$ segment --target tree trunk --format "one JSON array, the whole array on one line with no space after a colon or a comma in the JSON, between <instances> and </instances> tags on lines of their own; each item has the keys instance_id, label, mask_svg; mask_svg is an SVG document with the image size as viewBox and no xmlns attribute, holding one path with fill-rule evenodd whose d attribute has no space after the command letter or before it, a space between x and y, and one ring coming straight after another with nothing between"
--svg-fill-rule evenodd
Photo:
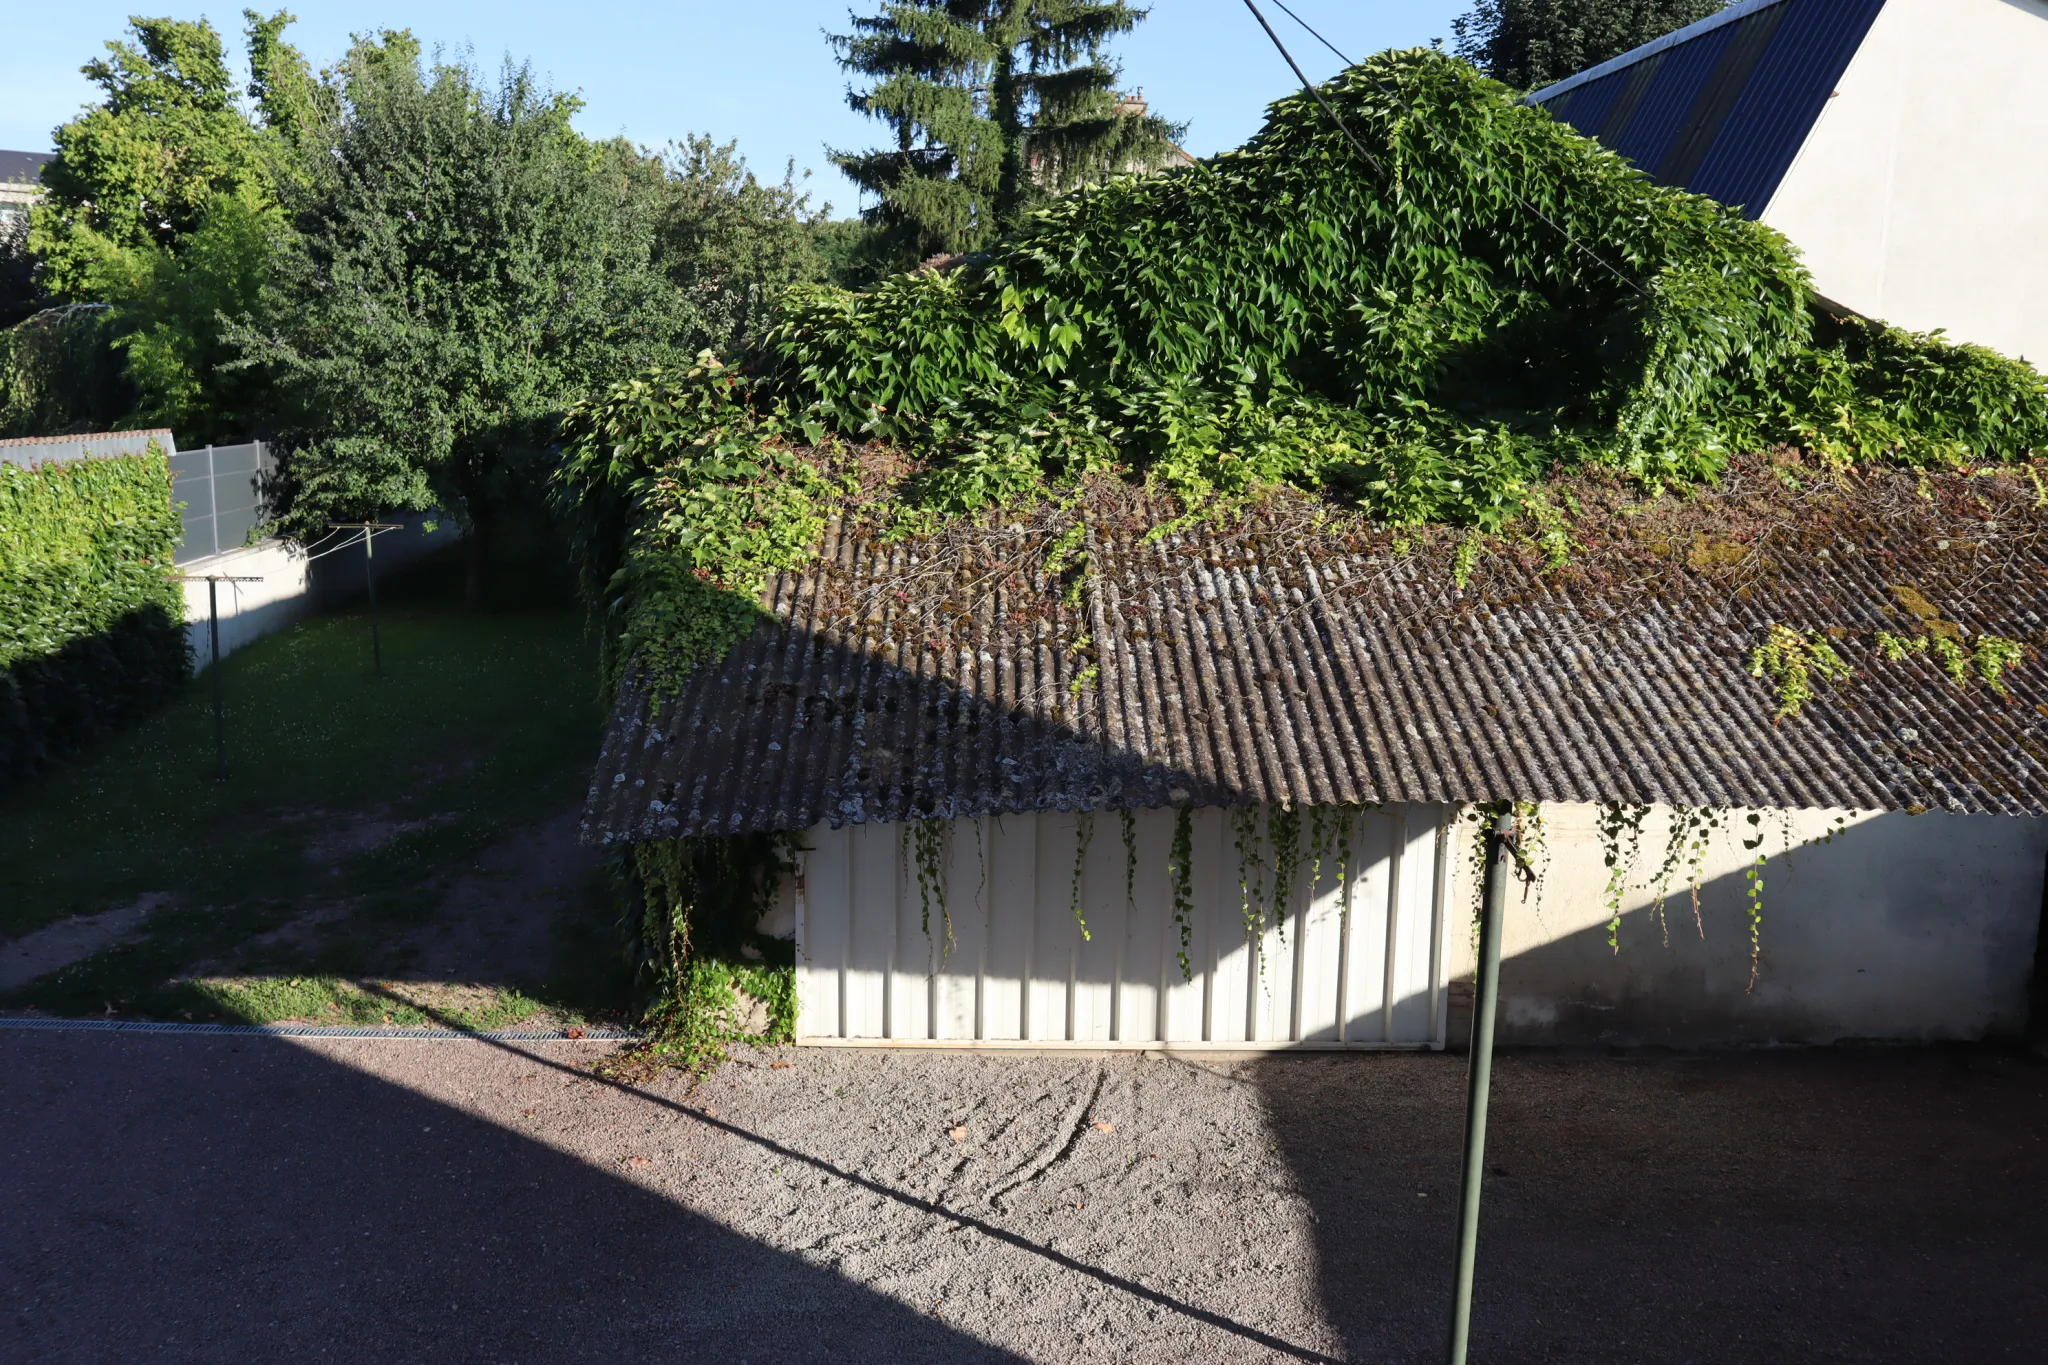
<instances>
[{"instance_id":1,"label":"tree trunk","mask_svg":"<svg viewBox=\"0 0 2048 1365\"><path fill-rule=\"evenodd\" d=\"M480 497L471 502L469 530L465 542L465 605L472 610L482 610L486 600L494 514Z\"/></svg>"},{"instance_id":2,"label":"tree trunk","mask_svg":"<svg viewBox=\"0 0 2048 1365\"><path fill-rule=\"evenodd\" d=\"M1001 142L1001 163L994 206L998 222L980 226L987 237L992 237L1012 226L1021 215L1027 196L1029 170L1021 109L1024 93L1017 69L1017 47L1022 37L1019 21L1029 0L1012 0L1003 10L993 37L998 50L990 79L990 115L998 129Z\"/></svg>"}]
</instances>

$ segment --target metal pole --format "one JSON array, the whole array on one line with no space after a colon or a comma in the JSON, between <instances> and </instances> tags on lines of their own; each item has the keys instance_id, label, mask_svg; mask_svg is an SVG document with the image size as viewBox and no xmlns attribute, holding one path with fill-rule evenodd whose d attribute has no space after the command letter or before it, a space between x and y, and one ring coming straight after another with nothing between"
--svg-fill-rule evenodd
<instances>
[{"instance_id":1,"label":"metal pole","mask_svg":"<svg viewBox=\"0 0 2048 1365\"><path fill-rule=\"evenodd\" d=\"M1469 1056L1468 1108L1459 1213L1458 1243L1447 1360L1453 1365L1466 1365L1469 1342L1471 1305L1475 1268L1498 987L1500 943L1508 877L1505 840L1513 832L1514 816L1510 810L1495 815L1485 835L1485 871L1479 939L1479 955Z\"/></svg>"},{"instance_id":2,"label":"metal pole","mask_svg":"<svg viewBox=\"0 0 2048 1365\"><path fill-rule=\"evenodd\" d=\"M217 602L217 579L208 578L209 606L209 625L213 700L216 737L217 780L225 780L228 775L225 758L223 689L219 642Z\"/></svg>"},{"instance_id":3,"label":"metal pole","mask_svg":"<svg viewBox=\"0 0 2048 1365\"><path fill-rule=\"evenodd\" d=\"M364 542L366 577L373 641L373 662L376 677L382 678L381 657L381 644L372 556L375 530L366 529Z\"/></svg>"},{"instance_id":4,"label":"metal pole","mask_svg":"<svg viewBox=\"0 0 2048 1365\"><path fill-rule=\"evenodd\" d=\"M213 445L209 443L206 447L209 508L209 519L213 542L213 553L217 556L220 552L216 477Z\"/></svg>"}]
</instances>

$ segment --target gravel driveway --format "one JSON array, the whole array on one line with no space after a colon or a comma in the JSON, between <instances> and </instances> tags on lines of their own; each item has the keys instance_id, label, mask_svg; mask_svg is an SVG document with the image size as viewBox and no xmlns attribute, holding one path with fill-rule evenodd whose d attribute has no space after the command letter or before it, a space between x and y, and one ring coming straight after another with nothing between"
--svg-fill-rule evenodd
<instances>
[{"instance_id":1,"label":"gravel driveway","mask_svg":"<svg viewBox=\"0 0 2048 1365\"><path fill-rule=\"evenodd\" d=\"M1435 1360L1441 1348L1464 1078L1459 1057L1410 1055L1213 1060L803 1051L751 1054L696 1088L671 1075L638 1092L595 1081L583 1070L603 1045L0 1032L0 1357L10 1361L351 1359L384 1361ZM1696 1059L1505 1057L1498 1070L1474 1357L1480 1360L2036 1360L2048 1308L2048 1068L2008 1053L1964 1051L1771 1053Z\"/></svg>"}]
</instances>

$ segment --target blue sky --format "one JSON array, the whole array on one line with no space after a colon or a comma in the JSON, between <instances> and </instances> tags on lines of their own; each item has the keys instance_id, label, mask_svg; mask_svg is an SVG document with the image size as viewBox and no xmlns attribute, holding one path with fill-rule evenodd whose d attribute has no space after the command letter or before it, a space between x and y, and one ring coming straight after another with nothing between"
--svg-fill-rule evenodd
<instances>
[{"instance_id":1,"label":"blue sky","mask_svg":"<svg viewBox=\"0 0 2048 1365\"><path fill-rule=\"evenodd\" d=\"M554 88L579 91L587 104L578 124L589 135L619 134L653 145L694 131L737 140L757 171L778 173L788 157L814 172L808 187L842 217L856 208L855 192L824 159L824 146L862 147L881 130L845 108L845 81L820 34L846 22L846 0L673 0L663 5L565 4L523 0L296 0L293 38L318 67L338 56L352 32L409 27L425 44L468 53L491 69L506 55L529 60ZM1150 18L1118 47L1126 88L1142 87L1157 112L1190 123L1187 148L1200 156L1237 145L1258 128L1265 105L1292 89L1292 78L1239 0L1156 0ZM77 70L123 29L136 0L69 0L19 7L0 58L0 148L49 150L51 130L92 99L94 89ZM1351 56L1444 38L1468 0L1288 0L1294 10ZM1267 3L1267 15L1314 79L1336 71L1337 60ZM229 38L239 68L240 5L167 6L177 17L208 17Z\"/></svg>"}]
</instances>

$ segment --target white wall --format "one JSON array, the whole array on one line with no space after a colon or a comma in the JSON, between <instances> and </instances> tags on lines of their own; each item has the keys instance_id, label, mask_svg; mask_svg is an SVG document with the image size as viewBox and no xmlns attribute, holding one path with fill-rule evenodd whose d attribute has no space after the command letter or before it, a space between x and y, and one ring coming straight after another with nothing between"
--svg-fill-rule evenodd
<instances>
[{"instance_id":1,"label":"white wall","mask_svg":"<svg viewBox=\"0 0 2048 1365\"><path fill-rule=\"evenodd\" d=\"M362 591L363 561L360 547L311 559L295 544L273 538L254 545L182 563L178 571L188 575L222 575L257 578L261 582L217 583L221 656ZM457 537L453 527L443 524L426 533L422 516L410 514L400 518L406 529L380 534L375 543L375 562L380 585L408 564ZM208 583L188 580L184 584L188 639L196 668L202 671L210 662Z\"/></svg>"},{"instance_id":2,"label":"white wall","mask_svg":"<svg viewBox=\"0 0 2048 1365\"><path fill-rule=\"evenodd\" d=\"M181 573L201 575L212 574L254 577L262 581L211 584L217 595L220 655L224 658L243 645L311 615L316 606L309 587L309 566L302 552L287 542L274 539L217 555L200 558L179 566ZM183 583L189 641L196 669L202 670L210 664L209 583L189 579Z\"/></svg>"},{"instance_id":3,"label":"white wall","mask_svg":"<svg viewBox=\"0 0 2048 1365\"><path fill-rule=\"evenodd\" d=\"M1920 332L1945 327L1949 335L2048 366L2048 0L1888 0L1762 218L1801 248L1820 294L1859 312Z\"/></svg>"},{"instance_id":4,"label":"white wall","mask_svg":"<svg viewBox=\"0 0 2048 1365\"><path fill-rule=\"evenodd\" d=\"M1504 943L1499 1039L1522 1044L1830 1043L1845 1039L1966 1040L2022 1028L2048 858L2048 821L1929 813L1768 812L1754 829L1739 812L1710 846L1697 924L1681 866L1659 918L1653 889L1668 846L1671 810L1653 807L1627 879L1617 954L1607 943L1606 869L1596 806L1545 806L1547 856L1539 890L1510 900ZM1750 938L1743 873L1764 853L1760 975L1749 991ZM1467 927L1453 935L1452 971L1470 980L1474 899L1469 878L1453 917ZM1741 838L1761 833L1765 842L1754 852L1741 849Z\"/></svg>"},{"instance_id":5,"label":"white wall","mask_svg":"<svg viewBox=\"0 0 2048 1365\"><path fill-rule=\"evenodd\" d=\"M1269 929L1255 978L1239 911L1234 835L1223 811L1196 813L1192 980L1180 978L1166 872L1173 814L1140 812L1134 913L1126 911L1121 829L1114 811L1097 814L1083 876L1084 941L1069 910L1077 829L1072 815L1002 817L953 825L945 864L954 943L940 963L941 919L925 932L913 861L899 825L821 826L808 834L801 907L794 883L768 926L798 937L799 1036L807 1042L1122 1047L1408 1046L1462 1041L1474 950L1474 821L1458 820L1442 848L1435 833L1452 808L1412 807L1372 813L1361 821L1348 927L1339 888L1328 874L1310 906L1298 896L1285 937ZM1595 806L1545 806L1540 886L1511 899L1506 920L1499 1041L1512 1045L1826 1044L1848 1039L1943 1040L2015 1033L2023 1026L2048 858L2048 821L1930 813L1766 812L1756 827L1734 811L1706 847L1696 922L1683 859L1673 868L1661 916L1654 892L1669 844L1672 811L1653 807L1625 869L1617 952L1608 946L1605 855ZM1764 854L1759 975L1752 991L1746 871ZM1398 905L1389 952L1387 905Z\"/></svg>"},{"instance_id":6,"label":"white wall","mask_svg":"<svg viewBox=\"0 0 2048 1365\"><path fill-rule=\"evenodd\" d=\"M1354 817L1349 877L1339 880L1334 849L1311 896L1305 858L1284 926L1267 925L1254 957L1241 906L1236 835L1222 810L1194 812L1188 973L1182 973L1167 870L1176 817L1168 810L1137 812L1134 864L1127 857L1117 812L1098 813L1083 858L1079 896L1086 937L1073 914L1078 820L1067 814L1017 815L951 824L943 863L952 938L937 904L928 922L904 825L819 826L806 837L801 903L790 916L798 941L799 1039L811 1043L1129 1047L1337 1047L1442 1046L1448 995L1441 927L1451 841L1438 835L1448 807L1412 806ZM1305 856L1313 834L1305 815L1301 837Z\"/></svg>"}]
</instances>

